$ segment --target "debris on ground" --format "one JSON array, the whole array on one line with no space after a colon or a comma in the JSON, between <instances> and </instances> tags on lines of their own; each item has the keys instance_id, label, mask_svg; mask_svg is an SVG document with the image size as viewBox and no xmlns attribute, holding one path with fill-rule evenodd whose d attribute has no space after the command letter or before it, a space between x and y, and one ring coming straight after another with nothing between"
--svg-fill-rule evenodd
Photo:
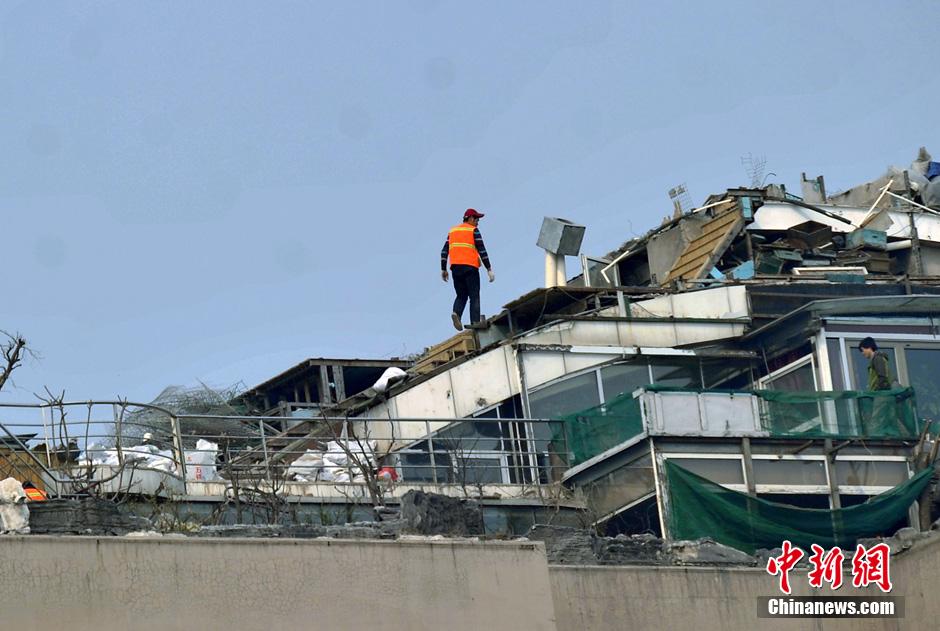
<instances>
[{"instance_id":1,"label":"debris on ground","mask_svg":"<svg viewBox=\"0 0 940 631\"><path fill-rule=\"evenodd\" d=\"M410 534L431 535L441 534L455 536L483 535L484 531L482 512L478 503L473 500L468 500L419 491L411 490L401 498L401 518L405 523L405 532Z\"/></svg>"},{"instance_id":2,"label":"debris on ground","mask_svg":"<svg viewBox=\"0 0 940 631\"><path fill-rule=\"evenodd\" d=\"M30 526L32 534L114 535L121 536L135 531L150 530L154 527L148 519L122 512L116 503L98 498L84 498L82 499L54 499L32 504L30 512Z\"/></svg>"},{"instance_id":3,"label":"debris on ground","mask_svg":"<svg viewBox=\"0 0 940 631\"><path fill-rule=\"evenodd\" d=\"M757 564L757 559L743 552L708 539L689 541L665 541L651 534L621 535L610 537L599 536L590 530L568 527L537 524L526 535L526 539L544 542L549 563L563 565L734 565L753 566Z\"/></svg>"}]
</instances>

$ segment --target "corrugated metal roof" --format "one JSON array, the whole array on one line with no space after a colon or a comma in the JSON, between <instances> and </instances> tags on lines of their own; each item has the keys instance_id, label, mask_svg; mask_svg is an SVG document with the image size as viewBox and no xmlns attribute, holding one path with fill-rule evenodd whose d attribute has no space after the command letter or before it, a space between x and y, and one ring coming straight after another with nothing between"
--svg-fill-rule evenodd
<instances>
[{"instance_id":1,"label":"corrugated metal roof","mask_svg":"<svg viewBox=\"0 0 940 631\"><path fill-rule=\"evenodd\" d=\"M744 221L739 209L735 208L716 216L702 227L702 232L698 237L691 241L685 250L676 262L666 279L666 283L676 279L695 279L705 277L718 258L730 244L730 241L743 229Z\"/></svg>"}]
</instances>

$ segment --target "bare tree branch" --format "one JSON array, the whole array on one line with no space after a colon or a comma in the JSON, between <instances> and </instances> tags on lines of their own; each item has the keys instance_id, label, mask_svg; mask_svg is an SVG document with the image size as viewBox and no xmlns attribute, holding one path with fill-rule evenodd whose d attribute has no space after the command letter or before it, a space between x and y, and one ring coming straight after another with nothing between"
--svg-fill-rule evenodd
<instances>
[{"instance_id":1,"label":"bare tree branch","mask_svg":"<svg viewBox=\"0 0 940 631\"><path fill-rule=\"evenodd\" d=\"M11 335L0 330L0 334L6 337L8 341L0 344L0 354L2 354L2 361L5 365L0 370L0 390L1 390L15 369L21 364L23 355L26 348L26 342L24 338L18 334Z\"/></svg>"}]
</instances>

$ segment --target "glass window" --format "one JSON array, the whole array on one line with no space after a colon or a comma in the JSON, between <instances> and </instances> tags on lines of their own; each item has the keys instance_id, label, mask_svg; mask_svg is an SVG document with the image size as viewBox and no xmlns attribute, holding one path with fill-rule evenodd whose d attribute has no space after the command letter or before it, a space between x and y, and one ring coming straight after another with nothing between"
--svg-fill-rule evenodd
<instances>
[{"instance_id":1,"label":"glass window","mask_svg":"<svg viewBox=\"0 0 940 631\"><path fill-rule=\"evenodd\" d=\"M500 457L483 457L474 456L470 457L454 457L454 463L456 482L466 484L499 484L503 482L503 472Z\"/></svg>"},{"instance_id":2,"label":"glass window","mask_svg":"<svg viewBox=\"0 0 940 631\"><path fill-rule=\"evenodd\" d=\"M496 417L503 419L510 419L521 418L522 416L521 404L519 395L515 395L501 404L496 409Z\"/></svg>"},{"instance_id":3,"label":"glass window","mask_svg":"<svg viewBox=\"0 0 940 631\"><path fill-rule=\"evenodd\" d=\"M633 392L639 388L649 385L650 381L649 370L646 360L635 360L630 362L607 366L601 369L601 378L605 402L612 400L621 394Z\"/></svg>"},{"instance_id":4,"label":"glass window","mask_svg":"<svg viewBox=\"0 0 940 631\"><path fill-rule=\"evenodd\" d=\"M825 463L820 460L768 460L755 458L752 460L755 483L760 484L792 485L827 485Z\"/></svg>"},{"instance_id":5,"label":"glass window","mask_svg":"<svg viewBox=\"0 0 940 631\"><path fill-rule=\"evenodd\" d=\"M488 421L481 420L457 423L439 432L434 437L435 450L440 449L463 452L472 451L492 451L501 449L503 424L497 421Z\"/></svg>"},{"instance_id":6,"label":"glass window","mask_svg":"<svg viewBox=\"0 0 940 631\"><path fill-rule=\"evenodd\" d=\"M840 341L837 339L827 339L826 344L832 382L834 391L840 391L848 389L844 381Z\"/></svg>"},{"instance_id":7,"label":"glass window","mask_svg":"<svg viewBox=\"0 0 940 631\"><path fill-rule=\"evenodd\" d=\"M828 494L812 494L804 493L800 494L766 493L758 493L758 497L771 502L793 506L800 508L821 509L827 510L830 509L830 499Z\"/></svg>"},{"instance_id":8,"label":"glass window","mask_svg":"<svg viewBox=\"0 0 940 631\"><path fill-rule=\"evenodd\" d=\"M674 458L670 457L669 461L683 468L718 484L745 484L741 460L737 458L706 459L702 458Z\"/></svg>"},{"instance_id":9,"label":"glass window","mask_svg":"<svg viewBox=\"0 0 940 631\"><path fill-rule=\"evenodd\" d=\"M611 287L616 286L617 276L617 267L615 266L606 272L611 281L607 281L601 272L609 263L609 261L584 257L582 260L587 263L587 268L584 272L589 282L591 287Z\"/></svg>"},{"instance_id":10,"label":"glass window","mask_svg":"<svg viewBox=\"0 0 940 631\"><path fill-rule=\"evenodd\" d=\"M403 481L420 481L429 482L433 481L434 475L431 465L431 460L427 441L423 441L411 446L407 451L411 453L403 451L398 452ZM435 446L435 467L437 471L437 482L444 483L450 481L451 476L451 463L449 455L445 451L441 451L439 447Z\"/></svg>"},{"instance_id":11,"label":"glass window","mask_svg":"<svg viewBox=\"0 0 940 631\"><path fill-rule=\"evenodd\" d=\"M867 461L850 461L836 460L835 469L837 481L840 486L895 486L902 483L908 479L908 475L906 463L894 461L883 462Z\"/></svg>"},{"instance_id":12,"label":"glass window","mask_svg":"<svg viewBox=\"0 0 940 631\"><path fill-rule=\"evenodd\" d=\"M940 375L940 348L906 348L904 351L905 355L908 379L915 392L918 411L922 417L936 419L940 419Z\"/></svg>"},{"instance_id":13,"label":"glass window","mask_svg":"<svg viewBox=\"0 0 940 631\"><path fill-rule=\"evenodd\" d=\"M708 389L733 390L746 390L752 388L751 364L746 361L731 359L715 359L702 359L702 371L705 380L704 387Z\"/></svg>"},{"instance_id":14,"label":"glass window","mask_svg":"<svg viewBox=\"0 0 940 631\"><path fill-rule=\"evenodd\" d=\"M848 346L847 350L853 370L852 375L854 379L853 389L863 391L868 389L868 367L870 362L864 357L858 349L858 341L847 341ZM879 351L886 353L889 359L890 370L894 378L898 378L897 366L895 349L890 347L884 347L879 344Z\"/></svg>"},{"instance_id":15,"label":"glass window","mask_svg":"<svg viewBox=\"0 0 940 631\"><path fill-rule=\"evenodd\" d=\"M557 418L596 406L600 404L596 374L594 371L563 380L529 394L532 418L550 419Z\"/></svg>"},{"instance_id":16,"label":"glass window","mask_svg":"<svg viewBox=\"0 0 940 631\"><path fill-rule=\"evenodd\" d=\"M811 392L816 391L816 387L813 367L812 363L808 362L799 367L768 379L764 384L765 389L789 392Z\"/></svg>"},{"instance_id":17,"label":"glass window","mask_svg":"<svg viewBox=\"0 0 940 631\"><path fill-rule=\"evenodd\" d=\"M682 388L698 389L702 387L700 366L697 359L684 359L674 358L664 359L656 358L651 360L654 384L662 386Z\"/></svg>"}]
</instances>

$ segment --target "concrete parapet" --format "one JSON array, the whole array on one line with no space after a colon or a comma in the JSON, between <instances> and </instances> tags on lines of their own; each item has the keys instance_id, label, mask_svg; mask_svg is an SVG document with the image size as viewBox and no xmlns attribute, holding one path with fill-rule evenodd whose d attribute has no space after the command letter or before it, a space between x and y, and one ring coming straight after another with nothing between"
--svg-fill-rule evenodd
<instances>
[{"instance_id":1,"label":"concrete parapet","mask_svg":"<svg viewBox=\"0 0 940 631\"><path fill-rule=\"evenodd\" d=\"M350 629L547 630L555 629L547 562L542 545L534 542L479 542L463 540L425 540L379 541L181 538L16 536L0 538L0 604L4 629L81 629L199 630L224 629Z\"/></svg>"}]
</instances>

